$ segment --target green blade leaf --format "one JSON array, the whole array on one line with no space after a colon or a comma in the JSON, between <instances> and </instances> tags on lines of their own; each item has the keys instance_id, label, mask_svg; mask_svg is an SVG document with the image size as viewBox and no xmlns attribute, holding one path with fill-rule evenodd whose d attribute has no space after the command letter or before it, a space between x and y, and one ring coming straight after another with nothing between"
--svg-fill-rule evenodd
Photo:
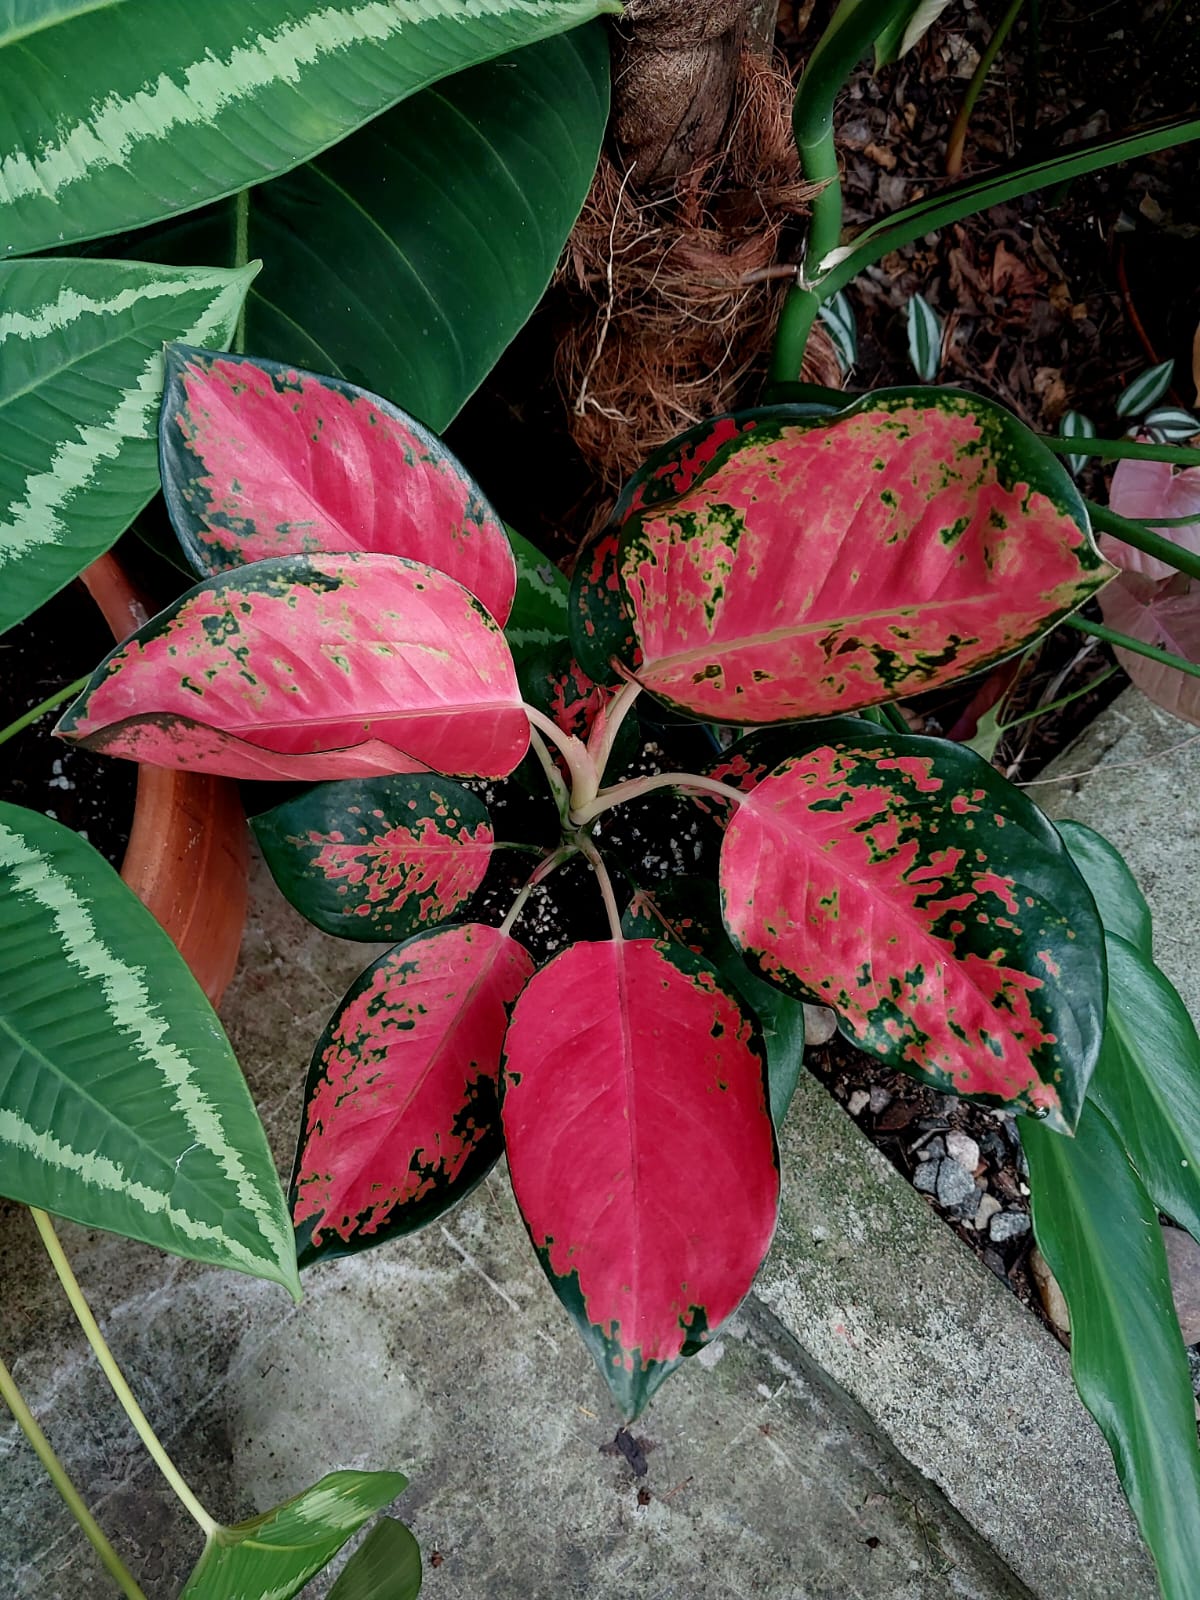
<instances>
[{"instance_id":1,"label":"green blade leaf","mask_svg":"<svg viewBox=\"0 0 1200 1600\"><path fill-rule=\"evenodd\" d=\"M0 47L12 44L44 29L55 25L73 16L119 4L122 0L0 0Z\"/></svg>"},{"instance_id":2,"label":"green blade leaf","mask_svg":"<svg viewBox=\"0 0 1200 1600\"><path fill-rule=\"evenodd\" d=\"M62 17L19 45L0 49L0 189L7 251L13 255L104 235L181 213L284 172L332 145L408 95L456 71L560 32L614 7L609 0L462 0L419 3L415 0L274 0L269 8L249 7L236 0L207 0L203 8L183 9L149 0L127 0L119 6Z\"/></svg>"},{"instance_id":3,"label":"green blade leaf","mask_svg":"<svg viewBox=\"0 0 1200 1600\"><path fill-rule=\"evenodd\" d=\"M893 7L893 15L875 41L875 69L891 64L914 47L951 2L951 0L902 0Z\"/></svg>"},{"instance_id":4,"label":"green blade leaf","mask_svg":"<svg viewBox=\"0 0 1200 1600\"><path fill-rule=\"evenodd\" d=\"M343 1471L329 1474L316 1485L265 1514L213 1532L179 1600L291 1600L311 1577L321 1570L373 1513L390 1504L408 1485L400 1473Z\"/></svg>"},{"instance_id":5,"label":"green blade leaf","mask_svg":"<svg viewBox=\"0 0 1200 1600\"><path fill-rule=\"evenodd\" d=\"M1115 408L1117 415L1124 418L1138 418L1158 402L1167 392L1170 386L1175 362L1171 359L1144 371L1132 380L1117 400Z\"/></svg>"},{"instance_id":6,"label":"green blade leaf","mask_svg":"<svg viewBox=\"0 0 1200 1600\"><path fill-rule=\"evenodd\" d=\"M931 383L935 380L941 364L942 326L937 314L921 294L914 293L909 302L907 312L907 331L910 362L917 376L922 382Z\"/></svg>"},{"instance_id":7,"label":"green blade leaf","mask_svg":"<svg viewBox=\"0 0 1200 1600\"><path fill-rule=\"evenodd\" d=\"M218 346L230 336L257 264L242 269L186 268L86 260L41 260L0 264L0 577L0 631L27 616L112 545L157 489L156 423L163 378L162 343L177 339Z\"/></svg>"},{"instance_id":8,"label":"green blade leaf","mask_svg":"<svg viewBox=\"0 0 1200 1600\"><path fill-rule=\"evenodd\" d=\"M1036 1124L1023 1124L1022 1139L1030 1167L1034 1228L1038 1243L1063 1291L1071 1314L1073 1373L1078 1391L1108 1439L1125 1492L1156 1562L1164 1600L1192 1600L1195 1594L1196 1530L1200 1525L1200 1459L1188 1367L1174 1308L1157 1213L1111 1126L1097 1106L1087 1103L1072 1140Z\"/></svg>"},{"instance_id":9,"label":"green blade leaf","mask_svg":"<svg viewBox=\"0 0 1200 1600\"><path fill-rule=\"evenodd\" d=\"M419 1545L409 1529L391 1517L383 1517L369 1533L361 1546L353 1555L330 1592L328 1600L416 1600L422 1584L422 1567Z\"/></svg>"},{"instance_id":10,"label":"green blade leaf","mask_svg":"<svg viewBox=\"0 0 1200 1600\"><path fill-rule=\"evenodd\" d=\"M1135 878L1121 854L1101 835L1085 825L1072 820L1065 820L1055 824L1094 899L1106 932L1118 934L1149 959L1152 955L1151 913Z\"/></svg>"},{"instance_id":11,"label":"green blade leaf","mask_svg":"<svg viewBox=\"0 0 1200 1600\"><path fill-rule=\"evenodd\" d=\"M279 1282L299 1297L290 1222L263 1130L235 1058L215 1015L168 936L103 858L72 831L35 813L0 803L0 1192L6 1197L188 1257Z\"/></svg>"}]
</instances>

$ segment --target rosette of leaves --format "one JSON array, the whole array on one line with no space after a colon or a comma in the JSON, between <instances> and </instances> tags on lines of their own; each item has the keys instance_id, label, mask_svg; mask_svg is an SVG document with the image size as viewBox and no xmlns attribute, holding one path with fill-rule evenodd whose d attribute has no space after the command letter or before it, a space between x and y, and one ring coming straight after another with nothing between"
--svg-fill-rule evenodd
<instances>
[{"instance_id":1,"label":"rosette of leaves","mask_svg":"<svg viewBox=\"0 0 1200 1600\"><path fill-rule=\"evenodd\" d=\"M798 1001L831 1005L847 1038L922 1079L1070 1130L1079 1115L1104 1028L1105 946L1091 895L1060 838L1031 801L967 749L888 730L858 713L964 674L1027 645L1109 577L1068 472L1004 410L965 393L888 390L822 416L801 405L714 419L659 452L631 482L566 601L527 546L514 547L479 487L436 438L380 397L285 366L174 346L160 425L168 505L199 585L110 655L61 722L62 735L115 755L252 777L317 780L256 821L279 886L317 925L348 937L398 941L363 973L333 1013L311 1059L290 1202L302 1263L359 1250L420 1227L468 1193L504 1150L533 1247L628 1418L636 1415L669 1372L712 1337L748 1290L775 1226L779 1180L775 1129L799 1064ZM498 926L471 908L498 843L481 786L507 797L531 746L554 803L528 883ZM573 938L543 963L520 935L526 894L577 853L593 865L609 917L609 938ZM617 849L621 805L685 800L694 860L715 875L693 894L666 849ZM688 771L643 770L613 781L614 751L631 737L664 756L670 727L715 723L751 731Z\"/></svg>"}]
</instances>

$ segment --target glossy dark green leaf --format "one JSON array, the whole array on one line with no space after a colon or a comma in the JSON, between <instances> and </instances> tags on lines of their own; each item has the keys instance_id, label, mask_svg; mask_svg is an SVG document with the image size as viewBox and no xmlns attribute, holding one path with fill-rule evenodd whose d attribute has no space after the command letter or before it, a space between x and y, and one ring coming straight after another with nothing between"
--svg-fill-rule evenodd
<instances>
[{"instance_id":1,"label":"glossy dark green leaf","mask_svg":"<svg viewBox=\"0 0 1200 1600\"><path fill-rule=\"evenodd\" d=\"M199 6L163 5L160 0L125 0L124 4L87 10L57 6L52 26L0 47L0 186L6 252L21 254L119 231L183 212L288 170L336 143L393 104L448 75L570 28L614 6L602 0L464 0L449 6L360 0L272 0L269 6L210 0ZM435 182L444 175L435 157L428 176ZM493 167L488 180L498 186L504 174ZM569 145L571 133L561 128L556 141Z\"/></svg>"},{"instance_id":2,"label":"glossy dark green leaf","mask_svg":"<svg viewBox=\"0 0 1200 1600\"><path fill-rule=\"evenodd\" d=\"M1164 1600L1195 1600L1200 1516L1200 1453L1188 1366L1174 1309L1157 1211L1104 1114L1089 1101L1071 1139L1035 1123L1022 1124L1022 1138L1030 1168L1034 1229L1039 1245L1066 1298L1072 1325L1072 1366L1076 1387L1107 1438L1126 1494L1156 1562Z\"/></svg>"},{"instance_id":3,"label":"glossy dark green leaf","mask_svg":"<svg viewBox=\"0 0 1200 1600\"><path fill-rule=\"evenodd\" d=\"M391 1517L383 1517L371 1531L353 1555L329 1593L328 1600L416 1600L422 1584L422 1565L419 1545L409 1529Z\"/></svg>"},{"instance_id":4,"label":"glossy dark green leaf","mask_svg":"<svg viewBox=\"0 0 1200 1600\"><path fill-rule=\"evenodd\" d=\"M505 629L506 638L518 664L530 654L553 647L567 637L569 580L542 551L515 530L506 526L517 569L517 590Z\"/></svg>"},{"instance_id":5,"label":"glossy dark green leaf","mask_svg":"<svg viewBox=\"0 0 1200 1600\"><path fill-rule=\"evenodd\" d=\"M1055 824L1094 899L1106 932L1119 935L1149 959L1152 955L1152 932L1149 908L1133 874L1122 856L1104 837L1087 826L1072 820L1064 820Z\"/></svg>"},{"instance_id":6,"label":"glossy dark green leaf","mask_svg":"<svg viewBox=\"0 0 1200 1600\"><path fill-rule=\"evenodd\" d=\"M316 1485L269 1512L232 1526L218 1528L209 1538L198 1562L180 1596L180 1600L290 1600L323 1568L370 1516L392 1502L408 1485L400 1473L345 1471L329 1474Z\"/></svg>"},{"instance_id":7,"label":"glossy dark green leaf","mask_svg":"<svg viewBox=\"0 0 1200 1600\"><path fill-rule=\"evenodd\" d=\"M284 895L306 918L327 933L363 941L399 941L456 915L484 879L494 840L486 807L476 795L447 779L425 774L407 774L320 784L256 817L252 823L271 872Z\"/></svg>"},{"instance_id":8,"label":"glossy dark green leaf","mask_svg":"<svg viewBox=\"0 0 1200 1600\"><path fill-rule=\"evenodd\" d=\"M191 1258L273 1280L299 1295L289 1221L266 1138L235 1057L214 1013L169 937L102 857L73 831L32 811L0 803L0 1195Z\"/></svg>"}]
</instances>

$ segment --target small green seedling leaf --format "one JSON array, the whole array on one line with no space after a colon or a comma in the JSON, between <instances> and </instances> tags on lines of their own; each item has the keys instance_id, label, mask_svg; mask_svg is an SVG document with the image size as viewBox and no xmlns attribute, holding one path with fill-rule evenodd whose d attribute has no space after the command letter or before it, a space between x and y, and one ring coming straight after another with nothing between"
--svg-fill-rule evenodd
<instances>
[{"instance_id":1,"label":"small green seedling leaf","mask_svg":"<svg viewBox=\"0 0 1200 1600\"><path fill-rule=\"evenodd\" d=\"M844 375L856 365L858 352L856 315L844 290L840 290L828 300L822 303L818 315L827 328L837 351Z\"/></svg>"},{"instance_id":2,"label":"small green seedling leaf","mask_svg":"<svg viewBox=\"0 0 1200 1600\"><path fill-rule=\"evenodd\" d=\"M1141 417L1154 406L1168 392L1172 379L1174 364L1173 358L1144 371L1130 383L1116 402L1116 413L1119 417L1133 419Z\"/></svg>"},{"instance_id":3,"label":"small green seedling leaf","mask_svg":"<svg viewBox=\"0 0 1200 1600\"><path fill-rule=\"evenodd\" d=\"M1185 410L1175 407L1158 407L1147 413L1141 426L1157 443L1184 443L1200 432L1200 420Z\"/></svg>"},{"instance_id":4,"label":"small green seedling leaf","mask_svg":"<svg viewBox=\"0 0 1200 1600\"><path fill-rule=\"evenodd\" d=\"M269 1512L236 1525L218 1527L209 1538L198 1562L180 1596L180 1600L292 1600L314 1574L319 1573L369 1517L391 1503L407 1487L407 1479L400 1473L345 1471L329 1474L316 1485Z\"/></svg>"},{"instance_id":5,"label":"small green seedling leaf","mask_svg":"<svg viewBox=\"0 0 1200 1600\"><path fill-rule=\"evenodd\" d=\"M1060 426L1060 435L1064 438L1094 438L1096 434L1095 424L1086 415L1071 409L1063 417ZM1077 477L1079 473L1089 460L1086 454L1077 455L1073 454L1062 458L1073 477Z\"/></svg>"},{"instance_id":6,"label":"small green seedling leaf","mask_svg":"<svg viewBox=\"0 0 1200 1600\"><path fill-rule=\"evenodd\" d=\"M936 379L941 363L942 325L937 314L921 294L915 293L909 301L907 313L908 346L911 364L917 376L922 382L931 383Z\"/></svg>"},{"instance_id":7,"label":"small green seedling leaf","mask_svg":"<svg viewBox=\"0 0 1200 1600\"><path fill-rule=\"evenodd\" d=\"M362 1544L349 1560L329 1594L328 1600L416 1600L422 1584L422 1566L419 1544L409 1529L393 1518L383 1517L368 1534Z\"/></svg>"}]
</instances>

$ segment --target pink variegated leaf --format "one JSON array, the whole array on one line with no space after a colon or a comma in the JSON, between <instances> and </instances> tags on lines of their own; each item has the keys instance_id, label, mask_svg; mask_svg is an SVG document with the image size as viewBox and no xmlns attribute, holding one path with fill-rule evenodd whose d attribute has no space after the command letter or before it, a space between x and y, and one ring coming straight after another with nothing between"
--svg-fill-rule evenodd
<instances>
[{"instance_id":1,"label":"pink variegated leaf","mask_svg":"<svg viewBox=\"0 0 1200 1600\"><path fill-rule=\"evenodd\" d=\"M1200 665L1200 582L1180 573L1155 581L1134 572L1125 572L1101 594L1102 617L1109 627ZM1167 664L1160 663L1118 646L1113 651L1134 684L1155 704L1184 719L1200 726L1200 680Z\"/></svg>"},{"instance_id":2,"label":"pink variegated leaf","mask_svg":"<svg viewBox=\"0 0 1200 1600\"><path fill-rule=\"evenodd\" d=\"M417 560L456 577L504 625L517 587L515 562L504 528L472 479L439 439L396 406L351 384L277 363L172 344L166 350L166 377L160 425L160 466L168 510L186 555L201 577L265 558L321 552L373 551Z\"/></svg>"},{"instance_id":3,"label":"pink variegated leaf","mask_svg":"<svg viewBox=\"0 0 1200 1600\"><path fill-rule=\"evenodd\" d=\"M398 941L446 921L457 913L483 881L491 855L493 835L485 805L470 791L440 776L410 774L317 785L252 819L254 830L274 879L288 900L319 928L337 936L365 941Z\"/></svg>"},{"instance_id":4,"label":"pink variegated leaf","mask_svg":"<svg viewBox=\"0 0 1200 1600\"><path fill-rule=\"evenodd\" d=\"M843 713L949 681L1017 650L1080 604L1112 574L1092 543L1085 509L1064 467L1014 417L989 401L952 391L896 390L872 394L827 420L781 410L723 444L681 493L630 516L620 534L619 573L640 655L636 676L654 694L695 715L727 722L770 723Z\"/></svg>"},{"instance_id":5,"label":"pink variegated leaf","mask_svg":"<svg viewBox=\"0 0 1200 1600\"><path fill-rule=\"evenodd\" d=\"M533 960L517 940L484 924L463 924L421 933L386 953L360 976L341 1001L317 1046L310 1069L290 1199L301 1266L321 1258L344 1255L423 1226L468 1194L490 1169L503 1150L498 1105L500 1058L510 1007L533 972Z\"/></svg>"},{"instance_id":6,"label":"pink variegated leaf","mask_svg":"<svg viewBox=\"0 0 1200 1600\"><path fill-rule=\"evenodd\" d=\"M502 1115L514 1194L550 1282L571 1314L626 1416L634 1417L688 1351L710 1339L747 1293L775 1228L779 1181L774 1133L767 1105L762 1041L757 1026L713 965L678 944L638 939L571 945L533 977L516 1004L505 1046Z\"/></svg>"},{"instance_id":7,"label":"pink variegated leaf","mask_svg":"<svg viewBox=\"0 0 1200 1600\"><path fill-rule=\"evenodd\" d=\"M109 654L57 727L59 735L98 750L165 767L196 768L233 777L336 778L431 770L466 776L501 777L513 770L525 752L529 736L510 651L498 626L475 598L452 578L417 563L374 553L282 557L235 569L190 591Z\"/></svg>"},{"instance_id":8,"label":"pink variegated leaf","mask_svg":"<svg viewBox=\"0 0 1200 1600\"><path fill-rule=\"evenodd\" d=\"M1170 462L1126 459L1118 462L1110 488L1109 501L1112 511L1123 517L1148 521L1195 517L1195 521L1181 525L1156 527L1154 531L1193 553L1200 553L1200 467L1175 472ZM1155 581L1168 580L1176 575L1176 569L1110 534L1102 533L1099 540L1100 551L1122 571Z\"/></svg>"},{"instance_id":9,"label":"pink variegated leaf","mask_svg":"<svg viewBox=\"0 0 1200 1600\"><path fill-rule=\"evenodd\" d=\"M866 1050L943 1089L1047 1116L1063 1129L1074 1126L1100 1045L1105 1011L1104 940L1092 899L1058 834L1032 803L972 751L949 742L882 733L827 742L786 760L750 791L725 830L720 869L723 914L735 943L756 971L793 994L833 1007L847 1036Z\"/></svg>"}]
</instances>

